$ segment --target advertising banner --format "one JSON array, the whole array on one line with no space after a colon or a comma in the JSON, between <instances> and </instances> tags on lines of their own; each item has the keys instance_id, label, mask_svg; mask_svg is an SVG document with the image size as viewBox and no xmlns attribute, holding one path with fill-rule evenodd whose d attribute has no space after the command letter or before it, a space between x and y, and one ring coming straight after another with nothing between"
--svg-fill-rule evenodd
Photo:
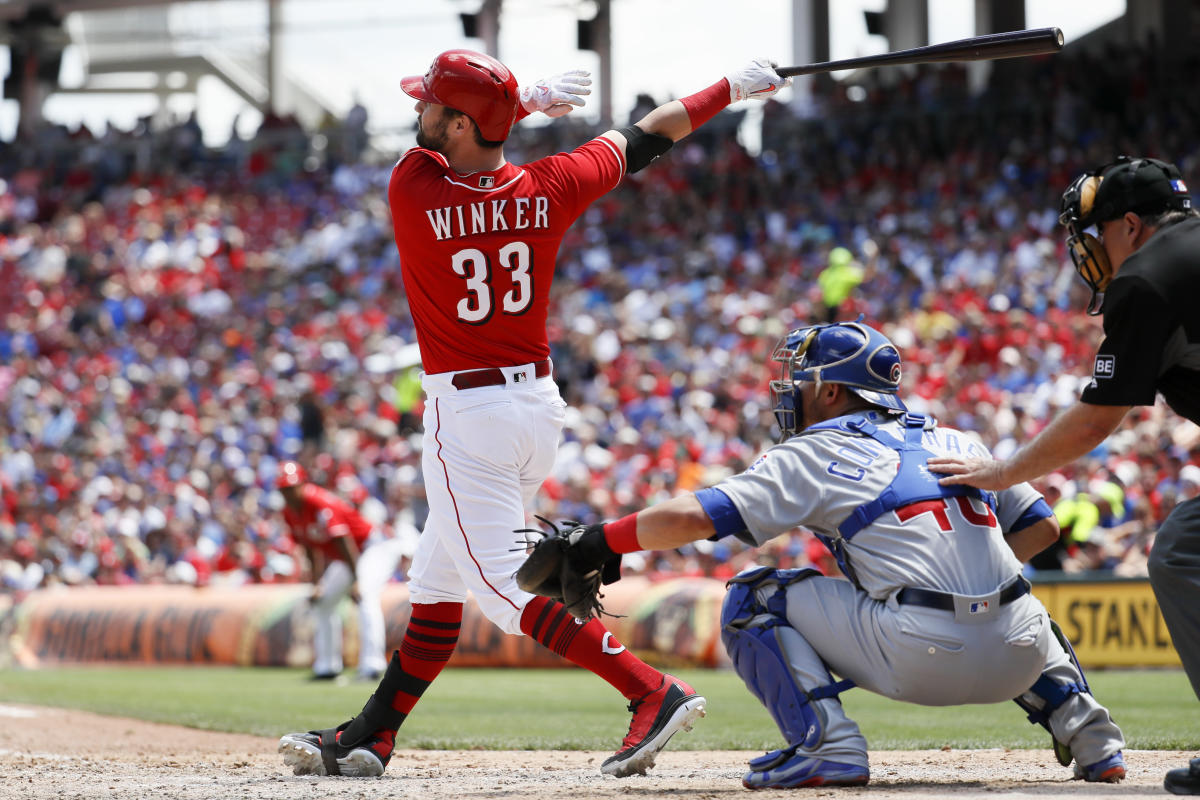
<instances>
[{"instance_id":1,"label":"advertising banner","mask_svg":"<svg viewBox=\"0 0 1200 800\"><path fill-rule=\"evenodd\" d=\"M18 604L0 607L0 662L28 666L46 663L178 663L308 667L312 662L312 624L306 584L225 587L147 586L59 588L34 592ZM655 582L634 575L604 588L605 624L620 643L651 663L668 668L728 665L720 638L720 608L726 589L721 581L704 578L681 578ZM1063 630L1085 667L1176 666L1180 664L1149 584L1146 580L1034 581L1034 592ZM569 663L528 638L504 634L483 615L468 597L458 647L449 664L458 666L559 667ZM389 652L400 644L410 613L406 584L387 585L382 596ZM357 611L347 599L342 606L345 663L357 663Z\"/></svg>"},{"instance_id":2,"label":"advertising banner","mask_svg":"<svg viewBox=\"0 0 1200 800\"><path fill-rule=\"evenodd\" d=\"M1137 579L1113 579L1104 581L1087 581L1033 582L1034 595L1039 598L1070 641L1080 661L1086 667L1181 666L1148 580Z\"/></svg>"}]
</instances>

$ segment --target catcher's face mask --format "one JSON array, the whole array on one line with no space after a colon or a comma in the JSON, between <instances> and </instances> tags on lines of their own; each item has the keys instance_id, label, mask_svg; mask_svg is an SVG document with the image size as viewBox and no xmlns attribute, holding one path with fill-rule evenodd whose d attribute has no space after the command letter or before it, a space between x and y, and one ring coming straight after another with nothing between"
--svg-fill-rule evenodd
<instances>
[{"instance_id":1,"label":"catcher's face mask","mask_svg":"<svg viewBox=\"0 0 1200 800\"><path fill-rule=\"evenodd\" d=\"M1099 313L1104 292L1112 279L1113 271L1110 258L1103 245L1095 235L1086 231L1086 224L1095 209L1095 198L1103 177L1095 173L1088 173L1078 177L1063 194L1059 220L1068 230L1067 246L1076 271L1092 291L1086 313L1093 316Z\"/></svg>"},{"instance_id":2,"label":"catcher's face mask","mask_svg":"<svg viewBox=\"0 0 1200 800\"><path fill-rule=\"evenodd\" d=\"M802 401L800 395L802 380L797 380L796 375L797 367L816 338L819 327L793 330L779 341L772 354L772 361L782 364L779 379L770 381L769 385L774 405L774 414L781 431L781 442L804 429Z\"/></svg>"}]
</instances>

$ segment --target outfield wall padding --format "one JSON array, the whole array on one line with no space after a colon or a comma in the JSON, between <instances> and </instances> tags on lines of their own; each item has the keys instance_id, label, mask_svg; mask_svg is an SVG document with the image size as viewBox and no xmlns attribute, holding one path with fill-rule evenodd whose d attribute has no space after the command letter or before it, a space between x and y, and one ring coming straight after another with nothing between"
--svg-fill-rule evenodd
<instances>
[{"instance_id":1,"label":"outfield wall padding","mask_svg":"<svg viewBox=\"0 0 1200 800\"><path fill-rule=\"evenodd\" d=\"M233 587L140 586L56 588L32 593L9 611L2 630L11 661L29 666L57 663L177 663L307 667L312 661L312 623L307 600L310 588L292 584ZM619 641L650 661L666 665L716 666L725 658L716 637L723 586L718 580L675 580L652 584L633 576L605 590L605 606L622 617L604 619ZM557 667L568 662L526 637L504 634L482 615L472 598L467 599L459 644L449 664L463 666ZM398 646L411 613L406 584L389 584L382 595L389 651ZM346 664L357 662L357 613L348 601L342 604Z\"/></svg>"},{"instance_id":2,"label":"outfield wall padding","mask_svg":"<svg viewBox=\"0 0 1200 800\"><path fill-rule=\"evenodd\" d=\"M50 663L184 663L304 667L312 662L312 624L307 601L310 588L302 584L226 587L144 586L59 588L35 592L13 607L0 606L0 662L31 666ZM1060 625L1086 667L1180 666L1148 581L1135 579L1035 581L1034 591ZM721 666L729 663L719 639L719 614L725 586L715 579L683 578L651 583L642 577L630 577L604 589L606 609L620 616L603 618L618 640L647 661L662 667ZM450 663L458 666L565 667L566 661L525 637L502 634L468 597L459 645ZM390 584L382 594L389 651L400 643L410 612L406 585ZM357 662L357 614L348 600L343 606L345 660L348 666Z\"/></svg>"}]
</instances>

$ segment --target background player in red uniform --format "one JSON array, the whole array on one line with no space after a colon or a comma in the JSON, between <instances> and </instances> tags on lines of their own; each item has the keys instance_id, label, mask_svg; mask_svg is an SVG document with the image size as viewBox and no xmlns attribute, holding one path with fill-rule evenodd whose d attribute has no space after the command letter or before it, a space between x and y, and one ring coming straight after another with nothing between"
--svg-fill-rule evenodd
<instances>
[{"instance_id":1,"label":"background player in red uniform","mask_svg":"<svg viewBox=\"0 0 1200 800\"><path fill-rule=\"evenodd\" d=\"M397 729L449 657L457 640L465 596L470 590L482 611L505 632L525 635L602 677L630 701L633 720L619 750L602 764L602 773L619 776L645 772L671 736L703 715L705 701L690 686L647 665L624 648L598 620L576 622L559 602L520 591L513 576L525 557L514 545L512 530L524 526L525 510L553 466L566 409L552 376L546 321L557 252L567 229L592 202L615 187L624 175L641 169L733 101L772 96L786 83L767 60L756 60L698 93L657 107L635 125L607 132L573 150L521 165L506 162L502 145L515 121L526 112L566 113L589 92L585 73L569 73L521 90L509 69L491 57L462 49L440 53L426 74L403 79L402 89L417 100L418 146L405 153L392 171L389 198L404 282L421 352L425 395L423 462L430 513L410 568L411 619L403 641L378 688L358 716L336 729L284 735L279 750L297 774L380 775L390 757Z\"/></svg>"},{"instance_id":2,"label":"background player in red uniform","mask_svg":"<svg viewBox=\"0 0 1200 800\"><path fill-rule=\"evenodd\" d=\"M385 651L385 628L381 605L381 591L395 571L403 555L403 543L371 525L346 501L308 480L305 470L296 462L288 461L281 465L276 484L285 501L283 516L295 541L306 549L314 588L311 600L315 618L313 678L334 679L342 670L342 629L338 606L346 595L354 596L358 605L360 645L357 671L360 678L377 679L387 666Z\"/></svg>"}]
</instances>

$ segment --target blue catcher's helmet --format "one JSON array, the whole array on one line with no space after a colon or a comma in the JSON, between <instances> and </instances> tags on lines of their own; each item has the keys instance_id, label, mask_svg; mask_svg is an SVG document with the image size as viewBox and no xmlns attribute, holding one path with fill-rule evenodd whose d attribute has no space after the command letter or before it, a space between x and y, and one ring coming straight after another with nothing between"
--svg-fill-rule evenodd
<instances>
[{"instance_id":1,"label":"blue catcher's helmet","mask_svg":"<svg viewBox=\"0 0 1200 800\"><path fill-rule=\"evenodd\" d=\"M785 439L805 428L799 394L799 385L805 382L842 384L857 395L872 404L891 411L902 412L908 410L898 394L901 377L901 360L897 348L886 336L871 327L856 321L811 326L793 330L782 338L772 354L772 360L783 364L780 379L771 381L770 386L775 404L774 413Z\"/></svg>"}]
</instances>

